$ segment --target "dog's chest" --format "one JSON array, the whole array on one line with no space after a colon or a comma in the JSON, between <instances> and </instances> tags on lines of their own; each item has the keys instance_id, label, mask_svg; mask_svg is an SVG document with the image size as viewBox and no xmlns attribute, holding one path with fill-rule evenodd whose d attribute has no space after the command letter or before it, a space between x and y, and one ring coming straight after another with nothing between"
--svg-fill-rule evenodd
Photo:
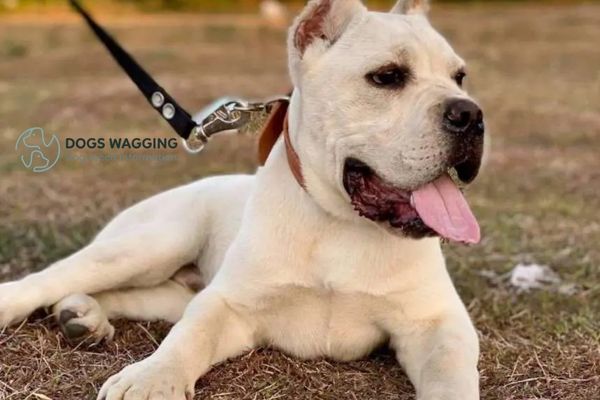
<instances>
[{"instance_id":1,"label":"dog's chest","mask_svg":"<svg viewBox=\"0 0 600 400\"><path fill-rule=\"evenodd\" d=\"M322 287L334 293L360 293L371 296L384 297L389 293L401 290L411 284L410 275L405 272L410 266L411 251L403 251L401 246L397 246L396 239L380 235L369 235L359 229L351 229L345 228L333 229L330 233L322 235L309 252L299 253L305 254L300 271L301 279L306 286ZM409 266L401 265L408 261Z\"/></svg>"},{"instance_id":2,"label":"dog's chest","mask_svg":"<svg viewBox=\"0 0 600 400\"><path fill-rule=\"evenodd\" d=\"M266 339L267 343L299 357L328 357L339 360L350 360L363 357L389 338L380 323L399 310L396 293L402 293L416 286L416 282L423 281L423 267L424 255L430 253L432 244L406 244L387 236L366 232L362 229L345 226L329 226L321 224L326 228L315 234L314 229L293 242L296 248L289 252L293 257L277 263L281 266L274 274L264 275L262 281L267 294L261 297L257 317L262 320L258 325L264 330L260 336ZM307 241L308 236L315 240ZM436 262L438 256L433 252Z\"/></svg>"},{"instance_id":3,"label":"dog's chest","mask_svg":"<svg viewBox=\"0 0 600 400\"><path fill-rule=\"evenodd\" d=\"M385 341L385 334L375 325L376 315L383 309L379 299L356 293L341 293L324 288L310 288L287 286L279 289L269 301L268 311L262 313L264 332L269 344L295 355L303 358L328 357L339 360L350 360L363 357Z\"/></svg>"}]
</instances>

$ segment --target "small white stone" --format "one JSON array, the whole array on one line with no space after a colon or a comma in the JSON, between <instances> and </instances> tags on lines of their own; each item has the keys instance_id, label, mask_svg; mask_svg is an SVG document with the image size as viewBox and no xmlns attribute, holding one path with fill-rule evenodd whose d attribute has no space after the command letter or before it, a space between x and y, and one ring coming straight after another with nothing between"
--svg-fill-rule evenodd
<instances>
[{"instance_id":1,"label":"small white stone","mask_svg":"<svg viewBox=\"0 0 600 400\"><path fill-rule=\"evenodd\" d=\"M553 285L557 285L561 283L561 280L557 273L553 271L550 267L544 265L532 264L518 264L512 271L510 277L510 284L519 290L523 291L527 291L531 289L542 289Z\"/></svg>"}]
</instances>

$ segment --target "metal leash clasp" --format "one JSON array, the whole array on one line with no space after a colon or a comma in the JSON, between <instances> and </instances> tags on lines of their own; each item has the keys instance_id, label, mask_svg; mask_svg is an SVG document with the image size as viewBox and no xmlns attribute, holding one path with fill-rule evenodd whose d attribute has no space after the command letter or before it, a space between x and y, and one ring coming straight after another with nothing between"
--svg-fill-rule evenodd
<instances>
[{"instance_id":1,"label":"metal leash clasp","mask_svg":"<svg viewBox=\"0 0 600 400\"><path fill-rule=\"evenodd\" d=\"M209 107L215 110L209 112L203 111L204 116L199 123L192 131L188 139L183 141L183 145L189 153L196 154L202 151L212 135L220 132L236 130L245 125L250 118L250 114L242 109L246 105L240 101L235 100L231 101L227 100L224 104L220 102L216 103ZM218 104L222 104L215 109L213 108Z\"/></svg>"},{"instance_id":2,"label":"metal leash clasp","mask_svg":"<svg viewBox=\"0 0 600 400\"><path fill-rule=\"evenodd\" d=\"M192 131L188 139L183 141L184 148L191 154L196 154L201 152L205 147L212 135L223 132L230 131L238 131L251 121L253 114L258 113L269 113L273 105L279 102L289 101L289 97L285 96L278 96L263 102L250 103L239 99L224 98L215 102L196 115L194 119L198 124Z\"/></svg>"}]
</instances>

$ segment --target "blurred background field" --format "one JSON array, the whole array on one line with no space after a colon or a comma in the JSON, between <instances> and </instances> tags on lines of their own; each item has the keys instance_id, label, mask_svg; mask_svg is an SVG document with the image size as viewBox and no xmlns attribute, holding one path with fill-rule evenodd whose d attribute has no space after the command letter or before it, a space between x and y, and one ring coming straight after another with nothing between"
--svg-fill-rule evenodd
<instances>
[{"instance_id":1,"label":"blurred background field","mask_svg":"<svg viewBox=\"0 0 600 400\"><path fill-rule=\"evenodd\" d=\"M435 3L431 19L469 63L468 87L485 108L492 146L486 169L467 194L484 229L484 242L476 247L445 246L452 275L481 335L482 399L503 400L545 399L576 400L600 398L600 46L600 6L591 2L532 2L448 4ZM172 132L156 115L83 24L63 3L24 1L0 14L0 282L40 269L81 247L118 211L156 192L213 174L255 171L255 137L249 136L219 138L200 156L189 156L179 149L168 152L175 157L169 161L81 162L67 159L45 174L32 174L23 168L14 149L17 138L27 127L38 126L61 137L171 137ZM292 4L283 22L258 13L257 1L122 2L96 1L84 3L187 109L196 110L225 94L261 98L285 91L288 87L284 28L300 3ZM122 367L151 353L170 328L164 324L118 323L116 342L91 348L70 346L58 332L54 323L41 313L22 326L0 333L0 399L48 398L64 400L90 398L103 381ZM412 389L391 355L384 352L363 361L341 365L324 360L301 362L271 350L262 350L217 367L197 385L197 398L228 399L412 399ZM573 290L568 292L538 291L519 293L509 287L506 276L517 263L549 264ZM189 14L172 8L194 3ZM100 154L99 150L71 151L75 154ZM228 11L224 14L207 14L203 11ZM391 6L382 0L377 7Z\"/></svg>"},{"instance_id":2,"label":"blurred background field","mask_svg":"<svg viewBox=\"0 0 600 400\"><path fill-rule=\"evenodd\" d=\"M122 10L126 9L147 12L175 11L180 12L254 12L263 0L93 0L94 7L109 10ZM67 1L62 0L0 0L0 11L11 12L34 11L65 10ZM485 0L485 2L510 3L529 3L562 4L570 5L583 3L579 0ZM279 0L279 2L293 9L299 9L305 3L301 0ZM453 4L484 3L480 0L438 0L437 3ZM371 7L387 7L391 1L386 0L368 0L364 2ZM588 0L583 2L591 3L599 0ZM88 4L93 3L88 0Z\"/></svg>"}]
</instances>

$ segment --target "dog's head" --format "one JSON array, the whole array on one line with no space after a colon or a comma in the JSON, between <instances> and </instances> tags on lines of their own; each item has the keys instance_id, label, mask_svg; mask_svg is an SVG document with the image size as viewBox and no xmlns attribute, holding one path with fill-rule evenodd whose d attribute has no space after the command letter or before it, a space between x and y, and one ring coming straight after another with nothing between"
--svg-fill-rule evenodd
<instances>
[{"instance_id":1,"label":"dog's head","mask_svg":"<svg viewBox=\"0 0 600 400\"><path fill-rule=\"evenodd\" d=\"M477 177L483 153L484 127L482 111L462 88L466 73L465 63L438 32L431 27L426 15L428 5L425 0L400 0L390 13L369 12L358 0L312 0L290 29L289 48L291 76L296 89L292 100L290 122L293 131L300 132L295 140L311 192L319 204L329 212L343 218L365 217L396 233L416 238L437 234L452 240L472 243L479 241L479 228L456 183L469 183Z\"/></svg>"}]
</instances>

